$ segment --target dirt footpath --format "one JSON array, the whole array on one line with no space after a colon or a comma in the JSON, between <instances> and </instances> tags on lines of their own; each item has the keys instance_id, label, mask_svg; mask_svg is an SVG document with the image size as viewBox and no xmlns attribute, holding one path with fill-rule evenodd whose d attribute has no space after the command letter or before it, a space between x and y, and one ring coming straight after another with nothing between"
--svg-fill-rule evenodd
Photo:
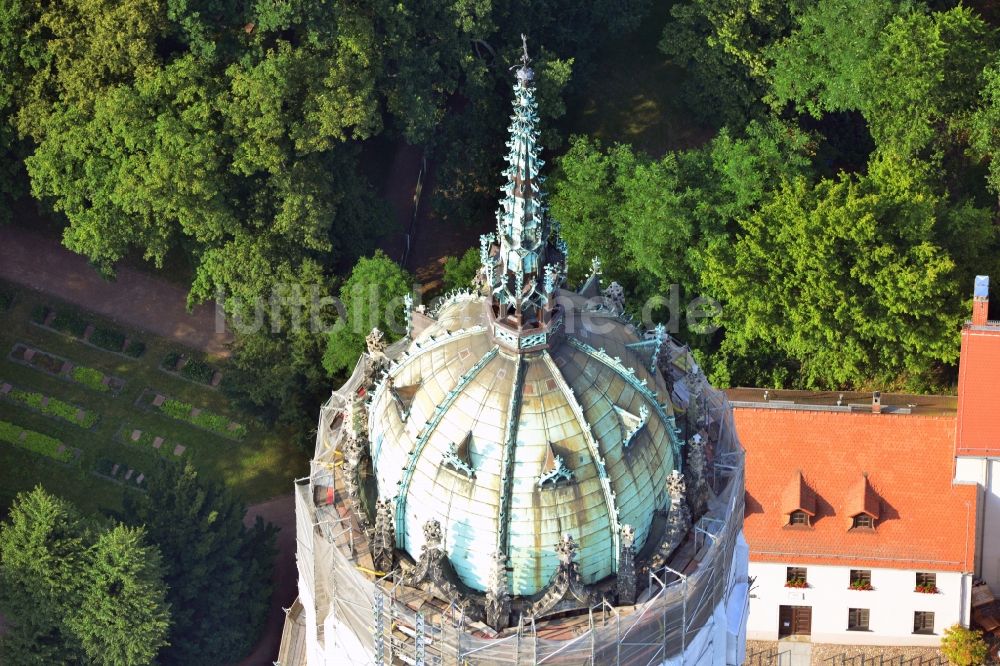
<instances>
[{"instance_id":1,"label":"dirt footpath","mask_svg":"<svg viewBox=\"0 0 1000 666\"><path fill-rule=\"evenodd\" d=\"M0 227L0 277L43 292L128 325L214 355L228 356L226 345L232 338L227 331L216 331L214 304L202 304L189 313L186 308L187 291L181 287L146 273L129 268L119 268L116 281L105 281L85 258L66 249L53 239L16 226L4 225Z\"/></svg>"}]
</instances>

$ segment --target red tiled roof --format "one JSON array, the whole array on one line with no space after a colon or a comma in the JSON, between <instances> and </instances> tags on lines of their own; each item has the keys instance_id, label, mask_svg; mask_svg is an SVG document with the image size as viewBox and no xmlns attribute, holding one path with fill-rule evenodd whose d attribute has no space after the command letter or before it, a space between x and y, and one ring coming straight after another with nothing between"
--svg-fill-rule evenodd
<instances>
[{"instance_id":1,"label":"red tiled roof","mask_svg":"<svg viewBox=\"0 0 1000 666\"><path fill-rule=\"evenodd\" d=\"M747 503L745 529L751 560L797 564L822 564L938 570L972 571L974 557L977 489L975 485L952 485L955 417L902 415L739 407L734 410L738 435L747 452L746 475ZM785 514L787 489L800 470L815 495L815 514L809 526L788 526ZM850 530L846 518L857 509L878 514L875 530Z\"/></svg>"},{"instance_id":2,"label":"red tiled roof","mask_svg":"<svg viewBox=\"0 0 1000 666\"><path fill-rule=\"evenodd\" d=\"M958 391L959 395L956 446L956 455L1000 455L1000 381L1000 326L991 325L983 327L966 327L962 333L961 354Z\"/></svg>"},{"instance_id":3,"label":"red tiled roof","mask_svg":"<svg viewBox=\"0 0 1000 666\"><path fill-rule=\"evenodd\" d=\"M864 513L875 519L879 518L880 499L870 484L866 475L862 475L858 482L853 485L848 492L845 507L849 525L853 523L853 517Z\"/></svg>"},{"instance_id":4,"label":"red tiled roof","mask_svg":"<svg viewBox=\"0 0 1000 666\"><path fill-rule=\"evenodd\" d=\"M816 507L815 496L806 484L803 476L801 470L797 470L782 494L781 506L783 514L787 515L800 510L806 513L811 517L816 515Z\"/></svg>"}]
</instances>

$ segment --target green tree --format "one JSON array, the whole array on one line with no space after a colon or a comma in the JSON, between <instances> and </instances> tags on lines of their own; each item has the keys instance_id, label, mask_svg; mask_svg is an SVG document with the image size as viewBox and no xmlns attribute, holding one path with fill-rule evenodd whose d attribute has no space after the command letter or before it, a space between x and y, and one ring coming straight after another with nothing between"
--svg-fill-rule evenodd
<instances>
[{"instance_id":1,"label":"green tree","mask_svg":"<svg viewBox=\"0 0 1000 666\"><path fill-rule=\"evenodd\" d=\"M443 281L445 290L449 290L461 288L470 288L481 267L479 249L471 246L460 258L449 257L445 260L443 268Z\"/></svg>"},{"instance_id":2,"label":"green tree","mask_svg":"<svg viewBox=\"0 0 1000 666\"><path fill-rule=\"evenodd\" d=\"M807 112L818 118L830 111L859 110L866 107L869 85L873 80L871 68L872 54L879 49L883 29L899 9L896 0L820 0L807 6L796 16L794 30L786 37L770 46L766 51L772 62L769 73L771 87L769 94L774 104L780 108L791 101L799 112ZM878 72L880 78L886 72Z\"/></svg>"},{"instance_id":3,"label":"green tree","mask_svg":"<svg viewBox=\"0 0 1000 666\"><path fill-rule=\"evenodd\" d=\"M181 465L161 463L150 477L147 494L125 496L124 517L129 524L145 526L148 540L159 548L163 558L163 579L167 587L166 600L172 610L172 621L167 646L160 652L160 662L167 664L218 664L235 662L253 646L265 617L271 593L270 577L275 553L275 528L259 519L250 529L243 525L245 508L223 485L200 478L192 463Z\"/></svg>"},{"instance_id":4,"label":"green tree","mask_svg":"<svg viewBox=\"0 0 1000 666\"><path fill-rule=\"evenodd\" d=\"M1000 207L1000 57L995 56L983 73L983 86L980 92L980 100L970 117L970 144L974 152L989 163L987 181L989 188L997 197L997 206Z\"/></svg>"},{"instance_id":5,"label":"green tree","mask_svg":"<svg viewBox=\"0 0 1000 666\"><path fill-rule=\"evenodd\" d=\"M340 290L340 299L343 307L344 315L330 334L323 359L323 365L331 375L353 368L364 348L365 337L374 326L380 328L390 340L400 337L404 332L403 297L412 292L413 278L395 262L378 250L373 257L360 259Z\"/></svg>"},{"instance_id":6,"label":"green tree","mask_svg":"<svg viewBox=\"0 0 1000 666\"><path fill-rule=\"evenodd\" d=\"M692 110L721 124L742 125L750 118L759 116L763 109L760 103L769 62L767 48L791 30L794 16L803 3L778 0L693 0L672 5L671 12L672 19L666 24L659 49L691 73L683 84L683 96Z\"/></svg>"},{"instance_id":7,"label":"green tree","mask_svg":"<svg viewBox=\"0 0 1000 666\"><path fill-rule=\"evenodd\" d=\"M795 384L811 388L881 387L888 388L926 388L937 364L954 362L957 357L957 332L965 310L953 295L958 291L955 262L934 239L943 205L922 186L892 189L874 179L842 175L838 180L823 180L814 187L801 178L783 183L773 199L743 221L735 242L719 238L710 249L704 280L724 303L724 332L718 373L732 375L732 368L740 368L740 379L766 384L776 379L768 365L754 363L780 358L797 373Z\"/></svg>"},{"instance_id":8,"label":"green tree","mask_svg":"<svg viewBox=\"0 0 1000 666\"><path fill-rule=\"evenodd\" d=\"M631 274L628 257L621 244L622 230L617 227L621 221L616 211L622 200L620 181L621 174L629 174L635 169L637 158L629 146L620 144L605 150L598 140L578 137L571 142L570 150L556 161L556 171L550 184L550 205L553 218L559 221L562 235L572 250L569 257L571 279L580 280L589 272L591 259L595 257L601 260L606 274L622 280L626 274Z\"/></svg>"},{"instance_id":9,"label":"green tree","mask_svg":"<svg viewBox=\"0 0 1000 666\"><path fill-rule=\"evenodd\" d=\"M941 640L941 650L944 655L953 666L978 666L985 663L988 653L988 648L981 631L969 629L958 624L945 629L944 635Z\"/></svg>"},{"instance_id":10,"label":"green tree","mask_svg":"<svg viewBox=\"0 0 1000 666\"><path fill-rule=\"evenodd\" d=\"M80 516L71 504L48 493L39 486L30 492L19 494L10 509L9 522L0 523L0 604L9 622L7 633L0 638L0 661L13 664L38 665L77 663L82 655L80 643L65 622L66 614L78 598L79 578L83 569L84 529Z\"/></svg>"},{"instance_id":11,"label":"green tree","mask_svg":"<svg viewBox=\"0 0 1000 666\"><path fill-rule=\"evenodd\" d=\"M97 535L96 542L85 552L78 603L67 606L68 615L66 622L79 638L89 661L116 666L131 666L153 663L160 649L166 644L170 618L169 606L164 601L166 591L162 576L162 563L156 547L147 545L143 529L117 525Z\"/></svg>"},{"instance_id":12,"label":"green tree","mask_svg":"<svg viewBox=\"0 0 1000 666\"><path fill-rule=\"evenodd\" d=\"M871 133L880 152L891 152L905 159L914 156L935 156L946 153L955 140L960 118L975 105L977 93L981 86L981 76L995 40L995 32L969 7L959 6L944 12L915 12L895 17L887 26L880 41L880 49L874 53L868 74L867 93L862 111L867 119Z\"/></svg>"},{"instance_id":13,"label":"green tree","mask_svg":"<svg viewBox=\"0 0 1000 666\"><path fill-rule=\"evenodd\" d=\"M627 146L619 145L606 150L594 141L579 138L559 161L552 189L552 215L561 222L562 233L572 248L571 271L578 280L588 271L591 256L601 258L606 275L625 284L638 303L655 294L664 295L671 284L678 284L690 298L707 287L701 277L706 247L715 239L728 236L736 231L736 219L754 212L769 196L773 181L809 173L810 138L793 127L778 122L751 123L740 137L725 130L703 148L671 153L658 161L634 152Z\"/></svg>"},{"instance_id":14,"label":"green tree","mask_svg":"<svg viewBox=\"0 0 1000 666\"><path fill-rule=\"evenodd\" d=\"M895 155L903 164L915 158L936 163L956 145L965 143L965 117L976 101L976 95L996 34L971 8L960 6L944 11L929 11L926 6L899 5L892 0L871 2L822 0L798 14L795 31L766 50L774 60L770 70L771 100L779 107L787 103L818 118L830 111L861 111L881 156Z\"/></svg>"}]
</instances>

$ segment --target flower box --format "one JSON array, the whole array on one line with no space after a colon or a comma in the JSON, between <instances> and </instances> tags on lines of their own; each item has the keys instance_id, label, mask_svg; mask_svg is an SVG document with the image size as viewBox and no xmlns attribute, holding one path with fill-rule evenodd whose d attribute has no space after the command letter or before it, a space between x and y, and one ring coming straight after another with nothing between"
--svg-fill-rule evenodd
<instances>
[{"instance_id":1,"label":"flower box","mask_svg":"<svg viewBox=\"0 0 1000 666\"><path fill-rule=\"evenodd\" d=\"M939 593L939 589L933 585L917 585L915 588L915 592L922 593L930 594L934 594Z\"/></svg>"},{"instance_id":2,"label":"flower box","mask_svg":"<svg viewBox=\"0 0 1000 666\"><path fill-rule=\"evenodd\" d=\"M799 578L795 579L789 580L785 582L785 587L790 588L807 588L809 583L804 579Z\"/></svg>"},{"instance_id":3,"label":"flower box","mask_svg":"<svg viewBox=\"0 0 1000 666\"><path fill-rule=\"evenodd\" d=\"M860 580L856 580L851 582L849 589L855 590L866 591L870 591L875 590L870 582Z\"/></svg>"}]
</instances>

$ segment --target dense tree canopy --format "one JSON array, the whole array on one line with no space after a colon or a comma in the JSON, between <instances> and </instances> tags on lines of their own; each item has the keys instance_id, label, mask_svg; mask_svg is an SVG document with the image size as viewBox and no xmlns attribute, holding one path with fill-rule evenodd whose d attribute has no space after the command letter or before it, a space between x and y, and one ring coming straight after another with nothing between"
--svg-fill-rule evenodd
<instances>
[{"instance_id":1,"label":"dense tree canopy","mask_svg":"<svg viewBox=\"0 0 1000 666\"><path fill-rule=\"evenodd\" d=\"M594 255L633 295L633 308L677 284L687 298L702 294L735 303L754 303L753 282L741 283L721 266L774 269L781 280L819 279L819 265L785 266L787 257L806 250L756 222L772 214L820 241L848 210L871 216L902 261L869 270L908 273L915 249L933 267L919 291L939 305L938 321L906 358L856 356L839 368L812 355L822 339L850 349L908 339L909 320L887 313L888 331L871 332L846 310L841 317L787 317L785 336L727 315L723 332L693 341L704 352L720 351L718 380L849 387L881 382L928 388L953 359L942 350L971 276L996 266L1000 81L996 29L974 9L962 5L891 0L683 0L670 6L659 48L681 72L678 94L687 108L718 131L701 146L650 157L632 147L564 136L568 102L595 71L604 46L650 17L650 0L575 2L568 0L430 0L417 9L392 1L275 3L268 0L70 0L0 0L0 153L0 197L14 197L24 185L64 221L63 242L108 273L125 257L143 256L156 266L179 253L192 265L191 302L220 297L237 332L229 391L271 422L308 423L331 375L349 370L367 327L347 319L330 335L338 314L322 297L336 290L359 258L371 256L393 223L374 167L386 145L419 144L434 167L433 211L444 224L462 227L492 219L509 102L510 66L520 58L521 32L531 37L544 144L560 169L550 184L553 210L571 247L571 274L579 279ZM823 280L858 272L845 253L834 253ZM464 280L473 259L449 265L448 283ZM856 297L877 311L882 294ZM843 293L863 293L862 283L846 282ZM900 202L919 194L920 213Z\"/></svg>"},{"instance_id":2,"label":"dense tree canopy","mask_svg":"<svg viewBox=\"0 0 1000 666\"><path fill-rule=\"evenodd\" d=\"M82 518L73 506L40 488L19 495L11 508L9 521L0 525L0 604L12 626L0 641L0 656L6 664L108 664L116 666L135 666L153 663L166 641L170 618L159 550L148 542L144 529L110 524L98 517Z\"/></svg>"},{"instance_id":3,"label":"dense tree canopy","mask_svg":"<svg viewBox=\"0 0 1000 666\"><path fill-rule=\"evenodd\" d=\"M166 599L172 610L169 643L160 653L160 662L166 664L213 665L238 661L255 643L267 609L271 592L269 581L274 555L275 529L259 519L249 530L243 523L245 508L220 484L203 480L189 461L183 465L162 463L150 477L147 493L126 496L123 518L132 524L145 526L149 541L157 545L163 557L163 577L167 587Z\"/></svg>"},{"instance_id":4,"label":"dense tree canopy","mask_svg":"<svg viewBox=\"0 0 1000 666\"><path fill-rule=\"evenodd\" d=\"M834 388L867 380L878 386L898 385L900 378L927 377L935 363L956 361L958 352L957 326L965 313L961 303L949 295L957 291L954 262L934 240L940 205L930 193L918 189L887 192L874 178L859 179L845 175L835 180L824 180L813 186L801 178L783 182L772 201L741 221L735 244L720 240L710 250L704 278L725 302L723 320L726 330L716 374L723 374L728 354L739 356L752 349L771 350L794 367L802 384L815 388ZM749 369L756 383L770 384L775 379L773 365Z\"/></svg>"},{"instance_id":5,"label":"dense tree canopy","mask_svg":"<svg viewBox=\"0 0 1000 666\"><path fill-rule=\"evenodd\" d=\"M636 153L626 144L603 150L598 143L584 139L577 140L560 160L551 202L553 215L561 222L563 235L572 248L571 273L579 279L589 267L591 257L602 258L605 273L627 284L638 308L650 296L666 296L671 284L678 284L686 300L705 292L710 286L701 280L705 250L714 239L726 237L735 230L737 219L754 211L765 200L775 179L808 173L810 138L794 127L776 121L750 124L738 138L725 129L703 148L671 153L657 161Z\"/></svg>"},{"instance_id":6,"label":"dense tree canopy","mask_svg":"<svg viewBox=\"0 0 1000 666\"><path fill-rule=\"evenodd\" d=\"M353 368L365 346L365 338L372 329L377 327L385 334L388 342L405 335L404 297L413 291L415 279L380 251L372 257L359 260L340 290L340 301L343 315L329 335L322 363L330 373L349 371Z\"/></svg>"}]
</instances>

